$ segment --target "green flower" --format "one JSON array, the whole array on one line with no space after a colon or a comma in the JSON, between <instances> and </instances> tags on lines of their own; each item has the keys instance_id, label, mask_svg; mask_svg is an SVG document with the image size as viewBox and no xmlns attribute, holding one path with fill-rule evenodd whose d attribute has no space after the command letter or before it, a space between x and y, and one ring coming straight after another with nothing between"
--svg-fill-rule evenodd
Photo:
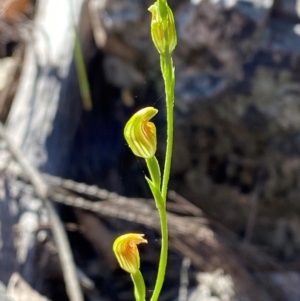
<instances>
[{"instance_id":1,"label":"green flower","mask_svg":"<svg viewBox=\"0 0 300 301\"><path fill-rule=\"evenodd\" d=\"M127 123L124 129L124 136L129 146L135 155L143 158L148 159L154 156L156 151L157 146L156 129L155 125L151 122L148 121L157 114L158 110L152 107L147 107L142 109L133 115Z\"/></svg>"},{"instance_id":2,"label":"green flower","mask_svg":"<svg viewBox=\"0 0 300 301\"><path fill-rule=\"evenodd\" d=\"M130 233L119 236L114 242L113 245L113 250L116 257L122 269L131 274L136 274L140 267L140 258L138 249L137 244L143 243L147 243L147 240L143 238L144 234L139 234Z\"/></svg>"},{"instance_id":3,"label":"green flower","mask_svg":"<svg viewBox=\"0 0 300 301\"><path fill-rule=\"evenodd\" d=\"M161 54L165 53L166 49L171 53L173 52L177 43L177 38L174 18L173 13L166 1L157 0L154 4L150 6L148 10L152 13L151 30L152 39L159 53Z\"/></svg>"}]
</instances>

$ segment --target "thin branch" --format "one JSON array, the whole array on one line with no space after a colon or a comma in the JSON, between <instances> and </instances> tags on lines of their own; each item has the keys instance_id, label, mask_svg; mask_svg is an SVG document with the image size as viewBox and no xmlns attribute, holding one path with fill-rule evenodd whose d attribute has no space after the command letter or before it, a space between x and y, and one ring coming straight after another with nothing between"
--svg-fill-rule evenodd
<instances>
[{"instance_id":1,"label":"thin branch","mask_svg":"<svg viewBox=\"0 0 300 301\"><path fill-rule=\"evenodd\" d=\"M82 301L84 300L79 281L76 276L76 269L72 253L67 236L66 232L61 221L48 196L49 188L38 171L26 160L24 156L16 147L12 142L10 138L6 133L5 129L2 123L0 123L0 135L7 144L7 148L29 178L34 188L37 195L43 202L48 212L53 234L54 240L56 244L59 257L65 282L67 294L68 294L70 301Z\"/></svg>"},{"instance_id":2,"label":"thin branch","mask_svg":"<svg viewBox=\"0 0 300 301\"><path fill-rule=\"evenodd\" d=\"M188 275L191 264L191 259L187 257L184 257L182 263L180 274L180 285L179 292L178 301L187 301L188 299L188 291L189 279L189 275Z\"/></svg>"}]
</instances>

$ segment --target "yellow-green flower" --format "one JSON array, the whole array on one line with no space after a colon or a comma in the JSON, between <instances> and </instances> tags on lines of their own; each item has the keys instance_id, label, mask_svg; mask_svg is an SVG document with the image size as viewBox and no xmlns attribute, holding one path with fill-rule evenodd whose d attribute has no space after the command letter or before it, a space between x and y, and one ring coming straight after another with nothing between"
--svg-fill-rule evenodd
<instances>
[{"instance_id":1,"label":"yellow-green flower","mask_svg":"<svg viewBox=\"0 0 300 301\"><path fill-rule=\"evenodd\" d=\"M139 252L137 246L137 244L143 243L147 243L147 240L143 238L144 234L138 234L130 233L119 236L114 242L113 245L113 250L118 261L122 269L126 271L131 274L135 274L139 270L140 266L140 261Z\"/></svg>"},{"instance_id":2,"label":"yellow-green flower","mask_svg":"<svg viewBox=\"0 0 300 301\"><path fill-rule=\"evenodd\" d=\"M149 11L152 13L151 30L152 39L159 53L162 54L166 52L166 46L170 54L174 50L177 43L177 38L174 18L173 13L166 1L161 1L159 0L149 7Z\"/></svg>"},{"instance_id":3,"label":"yellow-green flower","mask_svg":"<svg viewBox=\"0 0 300 301\"><path fill-rule=\"evenodd\" d=\"M124 136L129 146L135 155L143 158L148 159L154 156L156 151L157 146L156 129L155 125L151 122L148 121L157 114L158 110L152 107L147 107L142 109L133 115L127 123L124 129Z\"/></svg>"}]
</instances>

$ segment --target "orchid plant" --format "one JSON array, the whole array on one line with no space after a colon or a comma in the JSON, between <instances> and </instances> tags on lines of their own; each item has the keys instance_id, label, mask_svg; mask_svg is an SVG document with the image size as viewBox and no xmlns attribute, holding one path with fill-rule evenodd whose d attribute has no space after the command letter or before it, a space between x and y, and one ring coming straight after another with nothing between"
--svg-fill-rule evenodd
<instances>
[{"instance_id":1,"label":"orchid plant","mask_svg":"<svg viewBox=\"0 0 300 301\"><path fill-rule=\"evenodd\" d=\"M166 206L167 190L170 174L173 143L173 117L174 97L175 75L172 57L172 53L177 43L177 38L173 13L166 0L157 0L149 9L152 15L151 26L151 35L155 46L160 56L160 65L165 87L167 120L167 143L164 167L162 175L159 164L155 155L157 147L156 126L150 121L159 111L152 107L147 107L142 109L133 115L127 123L124 129L124 136L129 146L135 155L145 159L150 177L146 176L146 180L152 193L159 213L161 230L162 242L157 276L155 285L151 299L151 301L157 301L159 297L164 282L167 263L168 251L168 231ZM115 241L113 245L113 250L122 269L129 273L133 281L136 301L146 301L146 292L144 280L140 270L140 259L137 245L141 243L148 243L143 234L130 233L119 236Z\"/></svg>"}]
</instances>

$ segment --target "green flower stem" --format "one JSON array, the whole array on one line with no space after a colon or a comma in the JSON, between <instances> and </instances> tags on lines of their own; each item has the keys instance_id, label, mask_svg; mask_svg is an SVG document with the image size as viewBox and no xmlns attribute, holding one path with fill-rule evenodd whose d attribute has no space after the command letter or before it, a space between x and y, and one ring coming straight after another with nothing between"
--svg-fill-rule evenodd
<instances>
[{"instance_id":1,"label":"green flower stem","mask_svg":"<svg viewBox=\"0 0 300 301\"><path fill-rule=\"evenodd\" d=\"M136 301L145 301L146 296L146 292L144 279L139 269L135 274L131 274L131 277L134 284L134 293Z\"/></svg>"},{"instance_id":2,"label":"green flower stem","mask_svg":"<svg viewBox=\"0 0 300 301\"><path fill-rule=\"evenodd\" d=\"M156 282L151 299L151 301L158 301L165 278L168 255L168 230L166 204L168 184L169 182L173 147L174 99L175 75L172 57L172 51L173 51L177 41L173 15L168 5L166 0L158 0L150 8L152 15L151 32L153 41L160 55L160 64L165 86L167 121L167 140L165 161L161 188L158 190L157 184L155 182L155 177L151 171L152 166L147 163L152 180L146 179L154 196L159 213L162 239L160 258Z\"/></svg>"},{"instance_id":3,"label":"green flower stem","mask_svg":"<svg viewBox=\"0 0 300 301\"><path fill-rule=\"evenodd\" d=\"M161 291L165 277L166 268L167 264L168 252L168 229L167 224L166 203L167 191L170 174L172 156L173 142L173 124L174 116L173 118L174 96L174 82L175 78L174 73L174 69L171 55L167 50L165 54L161 55L161 61L162 71L165 83L166 102L167 112L167 142L166 153L163 177L161 195L163 202L163 206L158 207L160 218L161 228L162 242L159 265L157 277L156 282L151 301L157 301Z\"/></svg>"},{"instance_id":4,"label":"green flower stem","mask_svg":"<svg viewBox=\"0 0 300 301\"><path fill-rule=\"evenodd\" d=\"M164 70L162 70L165 83L166 102L167 118L167 141L165 163L164 168L162 185L161 194L163 199L166 201L168 184L170 176L171 163L172 159L173 141L173 131L174 115L173 111L174 103L174 80L175 82L174 73L174 69L171 54L167 52L160 57L163 62Z\"/></svg>"},{"instance_id":5,"label":"green flower stem","mask_svg":"<svg viewBox=\"0 0 300 301\"><path fill-rule=\"evenodd\" d=\"M162 239L162 243L160 257L158 272L154 290L151 299L151 301L157 301L159 297L164 281L165 277L165 273L167 264L168 250L168 231L167 222L166 209L163 207L158 207L160 219L161 231Z\"/></svg>"}]
</instances>

